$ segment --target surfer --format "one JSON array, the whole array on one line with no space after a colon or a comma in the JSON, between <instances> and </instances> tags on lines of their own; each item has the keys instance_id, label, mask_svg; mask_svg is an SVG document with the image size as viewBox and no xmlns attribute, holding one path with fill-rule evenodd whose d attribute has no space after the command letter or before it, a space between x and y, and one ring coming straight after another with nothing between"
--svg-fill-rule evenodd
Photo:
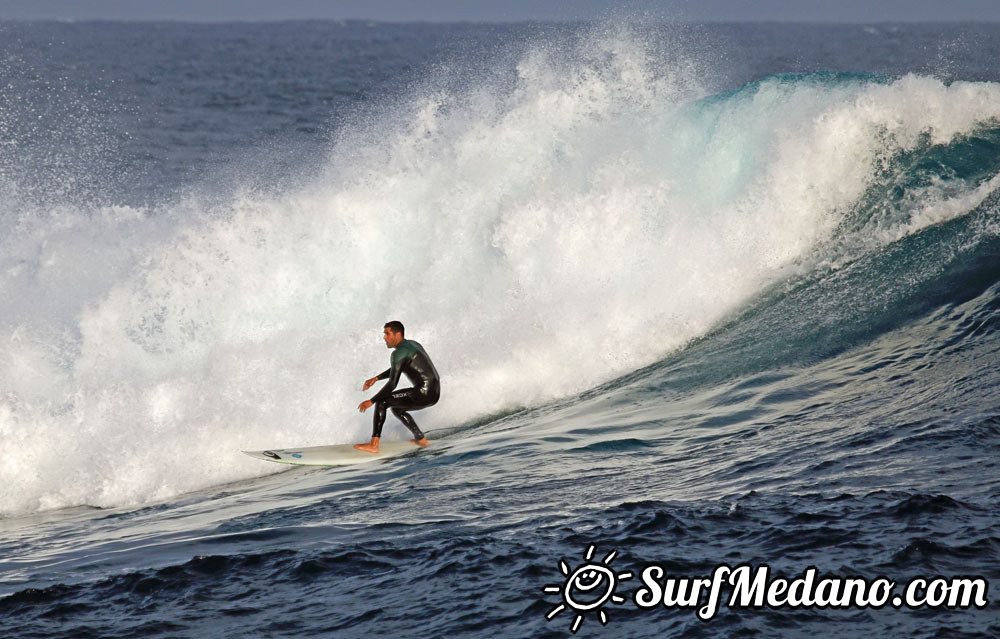
<instances>
[{"instance_id":1,"label":"surfer","mask_svg":"<svg viewBox=\"0 0 1000 639\"><path fill-rule=\"evenodd\" d=\"M391 408L393 413L415 436L410 441L418 446L424 447L430 444L408 412L432 406L438 401L440 393L440 382L438 373L426 352L419 343L404 338L404 325L398 321L390 321L384 325L383 337L387 347L393 349L390 369L364 382L363 390L367 390L379 380L388 379L388 383L374 396L358 405L361 413L375 405L372 437L370 443L354 444L356 449L377 454L382 429L386 416L386 410ZM414 387L395 391L401 375L405 374Z\"/></svg>"}]
</instances>

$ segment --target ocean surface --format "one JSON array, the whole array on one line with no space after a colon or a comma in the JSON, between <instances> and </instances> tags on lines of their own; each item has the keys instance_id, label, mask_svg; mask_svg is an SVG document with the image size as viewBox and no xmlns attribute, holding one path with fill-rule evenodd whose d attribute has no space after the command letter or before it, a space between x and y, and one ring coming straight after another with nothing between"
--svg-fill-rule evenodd
<instances>
[{"instance_id":1,"label":"ocean surface","mask_svg":"<svg viewBox=\"0 0 1000 639\"><path fill-rule=\"evenodd\" d=\"M1000 621L1000 25L671 25L623 20L597 24L452 25L308 22L265 24L95 23L0 23L0 634L5 637L859 637L998 637ZM813 566L825 577L893 580L975 577L988 583L986 606L722 607L705 622L688 606L636 606L644 566L661 566L669 576L703 577L742 563L792 579ZM395 459L346 468L291 468L250 458L239 451L356 442L369 438L371 414L358 414L362 382L388 366L381 325L395 318L427 349L443 377L441 403L414 415L433 445ZM587 608L569 603L570 570L609 566L616 597ZM409 436L390 415L386 440Z\"/></svg>"}]
</instances>

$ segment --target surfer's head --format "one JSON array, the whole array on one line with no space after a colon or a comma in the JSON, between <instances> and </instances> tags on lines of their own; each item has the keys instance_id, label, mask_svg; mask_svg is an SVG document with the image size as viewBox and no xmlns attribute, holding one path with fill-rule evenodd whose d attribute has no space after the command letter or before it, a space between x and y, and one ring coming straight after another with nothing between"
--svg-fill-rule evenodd
<instances>
[{"instance_id":1,"label":"surfer's head","mask_svg":"<svg viewBox=\"0 0 1000 639\"><path fill-rule=\"evenodd\" d=\"M390 321L385 324L383 333L384 339L388 348L395 348L404 338L405 329L402 323L398 321Z\"/></svg>"}]
</instances>

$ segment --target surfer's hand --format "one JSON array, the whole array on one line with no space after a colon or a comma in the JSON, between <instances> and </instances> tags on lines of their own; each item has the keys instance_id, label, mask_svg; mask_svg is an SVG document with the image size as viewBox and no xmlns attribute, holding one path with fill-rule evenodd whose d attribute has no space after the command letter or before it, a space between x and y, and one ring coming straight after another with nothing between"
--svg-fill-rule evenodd
<instances>
[{"instance_id":1,"label":"surfer's hand","mask_svg":"<svg viewBox=\"0 0 1000 639\"><path fill-rule=\"evenodd\" d=\"M363 413L374 404L371 400L364 400L358 407L360 412Z\"/></svg>"},{"instance_id":2,"label":"surfer's hand","mask_svg":"<svg viewBox=\"0 0 1000 639\"><path fill-rule=\"evenodd\" d=\"M363 386L363 390L367 390L378 381L378 378L372 378L367 380L366 380Z\"/></svg>"}]
</instances>

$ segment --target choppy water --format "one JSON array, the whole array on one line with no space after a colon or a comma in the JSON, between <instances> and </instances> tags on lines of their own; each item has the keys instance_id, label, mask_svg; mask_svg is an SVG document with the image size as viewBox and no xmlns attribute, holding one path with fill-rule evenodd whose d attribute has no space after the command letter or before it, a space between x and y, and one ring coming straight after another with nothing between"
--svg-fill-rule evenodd
<instances>
[{"instance_id":1,"label":"choppy water","mask_svg":"<svg viewBox=\"0 0 1000 639\"><path fill-rule=\"evenodd\" d=\"M0 615L6 632L25 637L330 636L567 636L574 615L545 616L560 600L542 589L563 579L558 563L580 564L590 544L620 572L656 563L676 575L707 576L717 564L765 564L790 577L812 566L829 575L893 578L979 575L990 582L990 605L981 609L726 609L706 623L691 612L608 603L606 627L590 612L579 627L580 636L832 636L981 637L1000 635L997 361L1000 296L1000 28L989 26L658 26L301 24L241 25L11 23L0 26L5 81L0 99L0 416ZM434 446L392 461L345 469L288 469L242 456L239 450L362 441L371 427L356 411L361 381L386 367L380 329L386 319L402 319L443 372L443 400L417 416ZM626 600L640 585L636 579L618 585ZM406 432L391 420L385 436L402 439Z\"/></svg>"}]
</instances>

